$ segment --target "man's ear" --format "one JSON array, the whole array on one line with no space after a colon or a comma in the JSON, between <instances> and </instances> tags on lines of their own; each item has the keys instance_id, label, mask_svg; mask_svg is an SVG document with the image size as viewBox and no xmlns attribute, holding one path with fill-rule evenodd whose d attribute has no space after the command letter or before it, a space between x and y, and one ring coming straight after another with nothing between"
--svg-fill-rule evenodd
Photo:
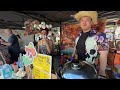
<instances>
[{"instance_id":1,"label":"man's ear","mask_svg":"<svg viewBox=\"0 0 120 90\"><path fill-rule=\"evenodd\" d=\"M94 26L94 24L92 20L91 21L91 26Z\"/></svg>"},{"instance_id":2,"label":"man's ear","mask_svg":"<svg viewBox=\"0 0 120 90\"><path fill-rule=\"evenodd\" d=\"M94 25L92 21L91 22L91 28L93 29L97 26Z\"/></svg>"}]
</instances>

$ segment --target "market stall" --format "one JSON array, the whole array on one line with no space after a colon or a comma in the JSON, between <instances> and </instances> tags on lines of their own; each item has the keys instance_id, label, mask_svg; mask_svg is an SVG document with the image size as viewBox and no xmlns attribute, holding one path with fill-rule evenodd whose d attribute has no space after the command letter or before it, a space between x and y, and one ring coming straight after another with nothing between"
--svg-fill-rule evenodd
<instances>
[{"instance_id":1,"label":"market stall","mask_svg":"<svg viewBox=\"0 0 120 90\"><path fill-rule=\"evenodd\" d=\"M48 25L44 22L41 22L41 23L37 20L32 20L34 21L30 21L28 25L27 23L28 26L26 26L26 21L25 24L25 31L24 35L27 39L27 36L31 35L35 36L33 37L34 41L33 42L29 42L29 44L24 46L25 53L20 53L19 57L18 58L18 62L14 62L13 64L3 63L3 65L1 65L0 70L0 77L3 79L55 79L55 78L57 79L56 75L53 73L52 72L52 62L53 56L45 54L38 53L37 48L37 44L35 44L35 42L37 43L36 38L37 38L35 34L39 34L40 35L41 33L41 29L51 29L52 27L52 25ZM1 55L3 59L4 57L2 56L7 54L4 54L4 52L6 49L1 46ZM60 37L60 33L56 32L58 34L55 34L55 32L51 32L58 36L59 37ZM54 43L58 43L57 44L59 43L59 39L56 39L58 40ZM6 59L2 60L5 61L5 60ZM40 38L42 37L38 37ZM6 55L5 57L7 57Z\"/></svg>"},{"instance_id":2,"label":"market stall","mask_svg":"<svg viewBox=\"0 0 120 90\"><path fill-rule=\"evenodd\" d=\"M52 73L51 74L52 60L52 56L48 55L41 54L37 53L36 48L35 48L33 43L31 41L28 46L25 46L25 52L27 53L22 55L21 52L19 58L18 62L14 62L13 64L5 64L4 62L4 64L0 66L0 75L1 79L57 79L56 75Z\"/></svg>"},{"instance_id":3,"label":"market stall","mask_svg":"<svg viewBox=\"0 0 120 90\"><path fill-rule=\"evenodd\" d=\"M120 40L119 33L119 28L118 30L119 26L115 25L107 25L106 27L105 34L106 32L106 37L107 37L109 42L109 46L108 61L108 65L110 66L112 74L111 72L111 75L113 79L120 79L120 71L119 73L120 66L119 68L120 64L119 61L120 57L119 53L120 47L119 48L120 42L119 44Z\"/></svg>"}]
</instances>

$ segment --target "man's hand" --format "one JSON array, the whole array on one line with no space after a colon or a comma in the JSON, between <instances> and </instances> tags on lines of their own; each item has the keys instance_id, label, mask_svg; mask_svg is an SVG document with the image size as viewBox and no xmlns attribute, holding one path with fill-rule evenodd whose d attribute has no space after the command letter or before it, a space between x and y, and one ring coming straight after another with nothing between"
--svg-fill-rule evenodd
<instances>
[{"instance_id":1,"label":"man's hand","mask_svg":"<svg viewBox=\"0 0 120 90\"><path fill-rule=\"evenodd\" d=\"M3 42L2 40L1 44L8 46L11 46L12 44L13 43Z\"/></svg>"},{"instance_id":2,"label":"man's hand","mask_svg":"<svg viewBox=\"0 0 120 90\"><path fill-rule=\"evenodd\" d=\"M0 40L1 44L4 44L4 41L2 40Z\"/></svg>"}]
</instances>

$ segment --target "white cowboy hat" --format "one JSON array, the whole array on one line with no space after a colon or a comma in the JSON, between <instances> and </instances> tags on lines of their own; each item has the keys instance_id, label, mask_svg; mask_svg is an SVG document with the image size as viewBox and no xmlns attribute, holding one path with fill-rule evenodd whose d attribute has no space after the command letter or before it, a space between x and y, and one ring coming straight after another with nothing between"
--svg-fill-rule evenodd
<instances>
[{"instance_id":1,"label":"white cowboy hat","mask_svg":"<svg viewBox=\"0 0 120 90\"><path fill-rule=\"evenodd\" d=\"M98 22L98 15L97 11L80 11L74 15L74 17L78 22L80 19L81 18L87 16L92 18L93 24L97 24Z\"/></svg>"}]
</instances>

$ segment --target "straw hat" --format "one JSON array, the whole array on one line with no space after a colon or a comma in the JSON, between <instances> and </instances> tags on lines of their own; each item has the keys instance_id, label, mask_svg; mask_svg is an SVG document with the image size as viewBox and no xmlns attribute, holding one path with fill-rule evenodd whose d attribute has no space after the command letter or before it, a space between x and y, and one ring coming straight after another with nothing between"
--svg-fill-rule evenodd
<instances>
[{"instance_id":1,"label":"straw hat","mask_svg":"<svg viewBox=\"0 0 120 90\"><path fill-rule=\"evenodd\" d=\"M79 19L85 16L87 16L91 17L94 24L97 24L98 19L97 21L98 17L98 15L96 11L80 11L74 15L74 17L77 21L81 20Z\"/></svg>"}]
</instances>

